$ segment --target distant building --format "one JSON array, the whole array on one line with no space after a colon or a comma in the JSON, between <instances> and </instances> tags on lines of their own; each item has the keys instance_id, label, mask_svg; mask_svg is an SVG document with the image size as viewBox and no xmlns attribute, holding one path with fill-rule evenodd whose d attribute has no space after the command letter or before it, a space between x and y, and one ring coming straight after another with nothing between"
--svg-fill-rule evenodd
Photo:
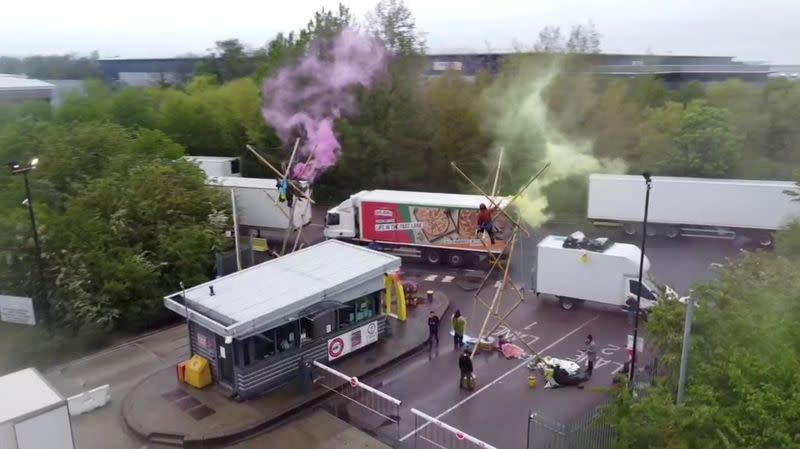
<instances>
[{"instance_id":1,"label":"distant building","mask_svg":"<svg viewBox=\"0 0 800 449\"><path fill-rule=\"evenodd\" d=\"M16 75L0 74L0 103L19 103L31 100L40 100L50 103L54 94L55 87L53 84L39 80L25 78L24 75Z\"/></svg>"},{"instance_id":2,"label":"distant building","mask_svg":"<svg viewBox=\"0 0 800 449\"><path fill-rule=\"evenodd\" d=\"M571 55L586 64L584 69L599 77L622 78L652 75L663 79L669 88L678 88L692 81L708 82L738 79L750 83L765 83L773 69L767 64L736 61L731 56L701 56L626 54L600 54ZM159 59L104 59L99 62L105 81L111 84L146 85L157 85L161 82L180 83L190 79L197 64L205 58L199 57ZM504 60L520 53L441 53L427 55L428 65L425 74L432 78L449 70L457 71L469 79L483 71L495 76L501 68ZM529 57L552 57L546 54L525 53Z\"/></svg>"}]
</instances>

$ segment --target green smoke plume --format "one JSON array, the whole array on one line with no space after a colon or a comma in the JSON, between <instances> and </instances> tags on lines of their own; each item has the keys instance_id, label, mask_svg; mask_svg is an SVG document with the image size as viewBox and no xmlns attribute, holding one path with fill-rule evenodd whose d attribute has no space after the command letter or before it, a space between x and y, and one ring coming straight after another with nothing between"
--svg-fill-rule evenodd
<instances>
[{"instance_id":1,"label":"green smoke plume","mask_svg":"<svg viewBox=\"0 0 800 449\"><path fill-rule=\"evenodd\" d=\"M512 62L484 93L484 103L490 133L494 136L495 149L488 163L488 172L494 173L492 166L496 164L498 148L504 148L502 194L508 194L519 188L547 162L551 163L549 168L515 203L528 226L538 227L552 217L544 191L556 182L593 173L625 173L625 162L618 159L600 159L593 154L593 142L587 139L565 135L548 107L545 94L559 76L561 64L557 61L542 62L518 60ZM584 209L575 213L585 213Z\"/></svg>"}]
</instances>

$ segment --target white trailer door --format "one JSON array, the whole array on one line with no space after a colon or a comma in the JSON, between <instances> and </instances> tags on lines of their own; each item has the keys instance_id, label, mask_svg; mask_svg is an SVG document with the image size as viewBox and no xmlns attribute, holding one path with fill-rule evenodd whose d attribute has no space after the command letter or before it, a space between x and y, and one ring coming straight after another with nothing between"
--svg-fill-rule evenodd
<instances>
[{"instance_id":1,"label":"white trailer door","mask_svg":"<svg viewBox=\"0 0 800 449\"><path fill-rule=\"evenodd\" d=\"M71 427L67 406L63 406L36 416L15 425L15 431L18 449L74 449Z\"/></svg>"}]
</instances>

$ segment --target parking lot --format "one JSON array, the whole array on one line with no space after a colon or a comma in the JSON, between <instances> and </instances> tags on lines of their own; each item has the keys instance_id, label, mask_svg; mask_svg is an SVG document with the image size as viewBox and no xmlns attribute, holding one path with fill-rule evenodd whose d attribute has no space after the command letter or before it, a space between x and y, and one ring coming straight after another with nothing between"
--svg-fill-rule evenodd
<instances>
[{"instance_id":1,"label":"parking lot","mask_svg":"<svg viewBox=\"0 0 800 449\"><path fill-rule=\"evenodd\" d=\"M477 389L471 393L458 388L458 356L448 332L453 311L458 307L468 319L467 333L477 335L486 310L473 300L473 293L460 287L463 271L406 264L406 272L425 288L445 292L451 300L451 308L443 319L439 345L399 363L364 381L405 402L401 410L399 430L355 406L349 407L349 419L359 425L388 439L400 437L406 447L414 447L415 434L420 424L409 411L416 408L496 447L512 449L525 447L528 415L531 410L556 422L569 423L605 400L603 390L610 387L613 375L622 368L626 358L625 347L628 334L632 333L624 313L609 307L587 303L571 311L562 311L554 299L525 292L526 299L509 317L509 326L500 325L493 334L513 340L529 353L528 347L520 339L540 354L569 359L585 365L581 351L586 335L593 334L597 345L597 358L594 375L584 388L544 389L541 383L534 391L526 384L530 372L523 361L506 359L497 351L477 354L474 361ZM652 273L657 279L674 287L680 294L687 294L695 282L711 279L714 275L713 263L723 263L727 257L736 257L737 251L726 241L690 240L669 241L656 239L649 243L647 254L652 264ZM527 287L535 258L535 245L545 234L559 231L548 230L536 233L523 241L519 258L514 259L514 281L521 287ZM518 296L508 291L502 300L501 315L515 304ZM482 296L485 301L491 301L494 281ZM498 322L490 319L489 328Z\"/></svg>"}]
</instances>

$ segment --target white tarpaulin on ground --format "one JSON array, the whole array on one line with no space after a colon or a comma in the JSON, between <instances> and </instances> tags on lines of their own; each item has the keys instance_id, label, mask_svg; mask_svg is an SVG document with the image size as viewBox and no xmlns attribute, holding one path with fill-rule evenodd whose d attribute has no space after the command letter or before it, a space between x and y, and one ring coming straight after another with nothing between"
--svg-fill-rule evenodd
<instances>
[{"instance_id":1,"label":"white tarpaulin on ground","mask_svg":"<svg viewBox=\"0 0 800 449\"><path fill-rule=\"evenodd\" d=\"M0 321L19 324L34 325L36 324L32 298L3 295L0 295Z\"/></svg>"}]
</instances>

